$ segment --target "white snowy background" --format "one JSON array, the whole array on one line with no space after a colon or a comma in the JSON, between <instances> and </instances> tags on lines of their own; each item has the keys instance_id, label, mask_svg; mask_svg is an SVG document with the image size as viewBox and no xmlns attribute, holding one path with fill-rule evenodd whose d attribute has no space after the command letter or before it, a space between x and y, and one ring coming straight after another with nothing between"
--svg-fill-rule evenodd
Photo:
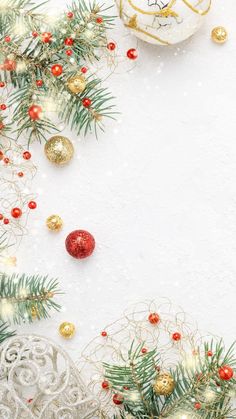
<instances>
[{"instance_id":1,"label":"white snowy background","mask_svg":"<svg viewBox=\"0 0 236 419\"><path fill-rule=\"evenodd\" d=\"M142 42L138 42L139 58L132 72L127 72L125 67L106 81L115 98L119 113L115 122L108 121L105 133L100 135L98 141L91 135L85 140L66 129L62 132L73 141L76 150L74 159L66 168L54 167L45 158L42 144L33 144L31 151L39 169L31 189L38 194L38 208L29 218L29 234L25 237L17 254L18 263L17 270L21 272L46 274L59 279L64 295L57 298L64 308L50 319L19 328L19 332L41 334L57 341L77 360L83 347L109 323L120 317L124 309L131 303L149 298L168 297L174 304L179 305L197 321L200 329L223 337L228 345L235 339L236 229L236 27L236 0L213 0L212 10L199 32L185 43L172 47L156 47ZM83 262L73 259L65 252L64 242L67 234L76 229L86 229L94 235L97 245L94 255ZM120 45L120 53L125 55L126 49L137 46L137 39L129 35L117 18L117 28L110 38ZM229 41L223 46L214 44L210 38L211 29L217 25L224 25L229 33ZM58 234L49 233L45 225L46 217L55 213L64 219L64 229ZM58 334L58 326L63 321L75 322L77 334L71 341L64 341ZM51 0L51 9L65 8L65 0Z\"/></svg>"}]
</instances>

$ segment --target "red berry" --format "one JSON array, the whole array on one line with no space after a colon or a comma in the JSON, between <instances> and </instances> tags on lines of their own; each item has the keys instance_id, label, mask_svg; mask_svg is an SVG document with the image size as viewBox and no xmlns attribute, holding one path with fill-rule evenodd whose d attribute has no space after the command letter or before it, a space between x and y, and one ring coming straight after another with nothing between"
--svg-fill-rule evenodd
<instances>
[{"instance_id":1,"label":"red berry","mask_svg":"<svg viewBox=\"0 0 236 419\"><path fill-rule=\"evenodd\" d=\"M3 160L5 164L8 164L10 162L9 158L5 157L7 158L3 158L5 159Z\"/></svg>"},{"instance_id":2,"label":"red berry","mask_svg":"<svg viewBox=\"0 0 236 419\"><path fill-rule=\"evenodd\" d=\"M33 30L32 35L34 38L38 37L38 32L34 31Z\"/></svg>"},{"instance_id":3,"label":"red berry","mask_svg":"<svg viewBox=\"0 0 236 419\"><path fill-rule=\"evenodd\" d=\"M36 84L38 87L42 87L43 86L43 82L40 78L39 80L36 80Z\"/></svg>"},{"instance_id":4,"label":"red berry","mask_svg":"<svg viewBox=\"0 0 236 419\"><path fill-rule=\"evenodd\" d=\"M49 32L43 32L41 36L43 44L44 43L50 43L52 40L52 34Z\"/></svg>"},{"instance_id":5,"label":"red berry","mask_svg":"<svg viewBox=\"0 0 236 419\"><path fill-rule=\"evenodd\" d=\"M66 49L66 54L67 56L71 56L73 53L74 52L70 49L68 49L67 51Z\"/></svg>"},{"instance_id":6,"label":"red berry","mask_svg":"<svg viewBox=\"0 0 236 419\"><path fill-rule=\"evenodd\" d=\"M172 334L172 338L174 341L178 341L181 340L181 334L178 332L176 332Z\"/></svg>"},{"instance_id":7,"label":"red berry","mask_svg":"<svg viewBox=\"0 0 236 419\"><path fill-rule=\"evenodd\" d=\"M9 219L8 218L4 218L3 222L5 225L9 224Z\"/></svg>"},{"instance_id":8,"label":"red berry","mask_svg":"<svg viewBox=\"0 0 236 419\"><path fill-rule=\"evenodd\" d=\"M4 216L3 218L3 214L0 214L0 220L3 220Z\"/></svg>"},{"instance_id":9,"label":"red berry","mask_svg":"<svg viewBox=\"0 0 236 419\"><path fill-rule=\"evenodd\" d=\"M200 410L201 408L201 403L197 402L196 402L194 406L196 410Z\"/></svg>"},{"instance_id":10,"label":"red berry","mask_svg":"<svg viewBox=\"0 0 236 419\"><path fill-rule=\"evenodd\" d=\"M120 394L114 394L113 399L114 404L119 405L123 403L123 396Z\"/></svg>"},{"instance_id":11,"label":"red berry","mask_svg":"<svg viewBox=\"0 0 236 419\"><path fill-rule=\"evenodd\" d=\"M1 88L5 87L5 82L1 81L0 82L0 86Z\"/></svg>"},{"instance_id":12,"label":"red berry","mask_svg":"<svg viewBox=\"0 0 236 419\"><path fill-rule=\"evenodd\" d=\"M4 154L0 149L0 160L2 160L4 156Z\"/></svg>"},{"instance_id":13,"label":"red berry","mask_svg":"<svg viewBox=\"0 0 236 419\"><path fill-rule=\"evenodd\" d=\"M16 62L14 60L6 59L5 58L4 65L4 69L7 71L14 71L16 68Z\"/></svg>"},{"instance_id":14,"label":"red berry","mask_svg":"<svg viewBox=\"0 0 236 419\"><path fill-rule=\"evenodd\" d=\"M5 127L3 123L1 121L0 123L0 130L1 130Z\"/></svg>"},{"instance_id":15,"label":"red berry","mask_svg":"<svg viewBox=\"0 0 236 419\"><path fill-rule=\"evenodd\" d=\"M59 64L55 64L51 67L51 71L54 76L57 77L61 75L63 71L63 67Z\"/></svg>"},{"instance_id":16,"label":"red berry","mask_svg":"<svg viewBox=\"0 0 236 419\"><path fill-rule=\"evenodd\" d=\"M38 105L31 105L28 110L28 114L31 119L35 121L36 120L40 119L42 112L42 107Z\"/></svg>"},{"instance_id":17,"label":"red berry","mask_svg":"<svg viewBox=\"0 0 236 419\"><path fill-rule=\"evenodd\" d=\"M148 318L149 322L152 324L158 324L160 321L160 316L155 312L152 313L151 312Z\"/></svg>"},{"instance_id":18,"label":"red berry","mask_svg":"<svg viewBox=\"0 0 236 419\"><path fill-rule=\"evenodd\" d=\"M30 201L28 204L29 209L35 209L37 207L37 203L34 201Z\"/></svg>"},{"instance_id":19,"label":"red berry","mask_svg":"<svg viewBox=\"0 0 236 419\"><path fill-rule=\"evenodd\" d=\"M21 177L25 176L24 175L24 173L22 172L18 172L18 176Z\"/></svg>"},{"instance_id":20,"label":"red berry","mask_svg":"<svg viewBox=\"0 0 236 419\"><path fill-rule=\"evenodd\" d=\"M233 375L234 375L234 371L233 370L230 366L226 365L225 365L220 368L219 368L218 372L219 376L222 380L227 381L231 379L232 379Z\"/></svg>"},{"instance_id":21,"label":"red berry","mask_svg":"<svg viewBox=\"0 0 236 419\"><path fill-rule=\"evenodd\" d=\"M141 349L141 352L144 354L148 353L147 352L147 347L146 349L145 347Z\"/></svg>"},{"instance_id":22,"label":"red berry","mask_svg":"<svg viewBox=\"0 0 236 419\"><path fill-rule=\"evenodd\" d=\"M16 207L17 208L13 208L11 211L11 213L12 217L17 218L21 217L22 213L22 210L21 209Z\"/></svg>"},{"instance_id":23,"label":"red berry","mask_svg":"<svg viewBox=\"0 0 236 419\"><path fill-rule=\"evenodd\" d=\"M88 70L86 67L82 67L81 70L81 71L84 75Z\"/></svg>"},{"instance_id":24,"label":"red berry","mask_svg":"<svg viewBox=\"0 0 236 419\"><path fill-rule=\"evenodd\" d=\"M136 49L132 48L128 50L127 53L127 57L132 60L133 60L137 59L138 55L138 53Z\"/></svg>"},{"instance_id":25,"label":"red berry","mask_svg":"<svg viewBox=\"0 0 236 419\"><path fill-rule=\"evenodd\" d=\"M207 356L212 357L213 356L213 352L212 351L208 351L207 354Z\"/></svg>"},{"instance_id":26,"label":"red berry","mask_svg":"<svg viewBox=\"0 0 236 419\"><path fill-rule=\"evenodd\" d=\"M8 107L4 104L1 104L0 107L1 110L6 110L7 108Z\"/></svg>"},{"instance_id":27,"label":"red berry","mask_svg":"<svg viewBox=\"0 0 236 419\"><path fill-rule=\"evenodd\" d=\"M107 332L106 331L102 331L101 334L102 337L107 337Z\"/></svg>"},{"instance_id":28,"label":"red berry","mask_svg":"<svg viewBox=\"0 0 236 419\"><path fill-rule=\"evenodd\" d=\"M74 15L73 12L68 12L67 15L68 18L71 19L75 16Z\"/></svg>"},{"instance_id":29,"label":"red berry","mask_svg":"<svg viewBox=\"0 0 236 419\"><path fill-rule=\"evenodd\" d=\"M107 45L107 49L111 51L115 50L116 48L116 44L113 42L109 42Z\"/></svg>"},{"instance_id":30,"label":"red berry","mask_svg":"<svg viewBox=\"0 0 236 419\"><path fill-rule=\"evenodd\" d=\"M67 46L72 46L74 42L73 38L69 37L64 40L64 44Z\"/></svg>"},{"instance_id":31,"label":"red berry","mask_svg":"<svg viewBox=\"0 0 236 419\"><path fill-rule=\"evenodd\" d=\"M103 389L108 389L109 387L109 382L105 380L104 380L101 385Z\"/></svg>"},{"instance_id":32,"label":"red berry","mask_svg":"<svg viewBox=\"0 0 236 419\"><path fill-rule=\"evenodd\" d=\"M98 17L96 20L97 23L99 24L103 23L103 18L102 17Z\"/></svg>"},{"instance_id":33,"label":"red berry","mask_svg":"<svg viewBox=\"0 0 236 419\"><path fill-rule=\"evenodd\" d=\"M124 391L125 390L129 390L129 387L127 386L123 386Z\"/></svg>"},{"instance_id":34,"label":"red berry","mask_svg":"<svg viewBox=\"0 0 236 419\"><path fill-rule=\"evenodd\" d=\"M86 108L90 107L92 102L89 98L87 98L87 97L83 99L82 102L83 106Z\"/></svg>"},{"instance_id":35,"label":"red berry","mask_svg":"<svg viewBox=\"0 0 236 419\"><path fill-rule=\"evenodd\" d=\"M23 157L25 160L29 160L31 157L31 153L29 151L25 151L24 153L23 151Z\"/></svg>"},{"instance_id":36,"label":"red berry","mask_svg":"<svg viewBox=\"0 0 236 419\"><path fill-rule=\"evenodd\" d=\"M5 42L9 43L11 40L10 36L7 36L4 38Z\"/></svg>"},{"instance_id":37,"label":"red berry","mask_svg":"<svg viewBox=\"0 0 236 419\"><path fill-rule=\"evenodd\" d=\"M33 400L33 398L31 398L26 401L29 403L31 403Z\"/></svg>"}]
</instances>

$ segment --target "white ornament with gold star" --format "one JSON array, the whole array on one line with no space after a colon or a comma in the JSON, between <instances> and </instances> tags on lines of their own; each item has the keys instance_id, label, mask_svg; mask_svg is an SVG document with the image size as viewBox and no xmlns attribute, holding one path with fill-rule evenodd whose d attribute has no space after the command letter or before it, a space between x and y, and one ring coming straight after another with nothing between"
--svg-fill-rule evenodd
<instances>
[{"instance_id":1,"label":"white ornament with gold star","mask_svg":"<svg viewBox=\"0 0 236 419\"><path fill-rule=\"evenodd\" d=\"M199 29L210 9L211 4L211 0L116 0L120 15L126 27L130 28L136 36L147 42L159 45L172 45L183 41L193 35Z\"/></svg>"}]
</instances>

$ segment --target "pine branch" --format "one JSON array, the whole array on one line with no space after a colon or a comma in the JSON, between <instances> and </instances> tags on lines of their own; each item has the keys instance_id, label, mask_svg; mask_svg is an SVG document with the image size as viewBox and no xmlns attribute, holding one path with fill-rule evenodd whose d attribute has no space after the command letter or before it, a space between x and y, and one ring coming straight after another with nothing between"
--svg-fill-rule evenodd
<instances>
[{"instance_id":1,"label":"pine branch","mask_svg":"<svg viewBox=\"0 0 236 419\"><path fill-rule=\"evenodd\" d=\"M8 327L7 323L0 322L0 343L1 343L8 338L9 338L15 335L15 332L11 331L9 331L9 325Z\"/></svg>"},{"instance_id":2,"label":"pine branch","mask_svg":"<svg viewBox=\"0 0 236 419\"><path fill-rule=\"evenodd\" d=\"M0 276L0 318L4 321L6 320L18 324L28 321L28 322L32 322L36 319L48 318L50 310L55 309L53 310L60 311L60 306L53 299L55 295L62 294L58 288L58 282L55 280L48 280L48 278L36 275L37 276L16 275L8 276L2 273Z\"/></svg>"}]
</instances>

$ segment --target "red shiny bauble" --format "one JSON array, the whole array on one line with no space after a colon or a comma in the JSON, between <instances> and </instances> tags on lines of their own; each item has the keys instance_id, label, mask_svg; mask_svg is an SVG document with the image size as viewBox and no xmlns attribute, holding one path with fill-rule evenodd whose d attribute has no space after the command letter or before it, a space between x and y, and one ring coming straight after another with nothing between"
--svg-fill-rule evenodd
<instances>
[{"instance_id":1,"label":"red shiny bauble","mask_svg":"<svg viewBox=\"0 0 236 419\"><path fill-rule=\"evenodd\" d=\"M61 75L63 71L63 69L62 65L58 64L54 64L51 68L51 71L53 75L57 77Z\"/></svg>"},{"instance_id":2,"label":"red shiny bauble","mask_svg":"<svg viewBox=\"0 0 236 419\"><path fill-rule=\"evenodd\" d=\"M52 40L52 34L49 32L44 32L43 34L42 32L41 38L43 43L50 43Z\"/></svg>"},{"instance_id":3,"label":"red shiny bauble","mask_svg":"<svg viewBox=\"0 0 236 419\"><path fill-rule=\"evenodd\" d=\"M99 24L103 23L103 18L102 17L98 17L96 20L97 23Z\"/></svg>"},{"instance_id":4,"label":"red shiny bauble","mask_svg":"<svg viewBox=\"0 0 236 419\"><path fill-rule=\"evenodd\" d=\"M25 160L29 160L31 157L31 153L29 151L25 151L24 153L23 151L23 157Z\"/></svg>"},{"instance_id":5,"label":"red shiny bauble","mask_svg":"<svg viewBox=\"0 0 236 419\"><path fill-rule=\"evenodd\" d=\"M34 201L30 201L28 204L29 209L36 209L37 205L38 204Z\"/></svg>"},{"instance_id":6,"label":"red shiny bauble","mask_svg":"<svg viewBox=\"0 0 236 419\"><path fill-rule=\"evenodd\" d=\"M82 101L83 106L86 108L90 107L92 102L89 98L84 98Z\"/></svg>"},{"instance_id":7,"label":"red shiny bauble","mask_svg":"<svg viewBox=\"0 0 236 419\"><path fill-rule=\"evenodd\" d=\"M234 371L230 366L226 365L225 365L220 368L219 368L218 372L219 376L222 380L227 381L233 378L234 372Z\"/></svg>"},{"instance_id":8,"label":"red shiny bauble","mask_svg":"<svg viewBox=\"0 0 236 419\"><path fill-rule=\"evenodd\" d=\"M105 380L104 380L101 385L103 389L108 389L109 387L109 382Z\"/></svg>"},{"instance_id":9,"label":"red shiny bauble","mask_svg":"<svg viewBox=\"0 0 236 419\"><path fill-rule=\"evenodd\" d=\"M132 60L133 60L137 59L138 55L138 53L136 49L132 48L128 50L127 53L127 57Z\"/></svg>"},{"instance_id":10,"label":"red shiny bauble","mask_svg":"<svg viewBox=\"0 0 236 419\"><path fill-rule=\"evenodd\" d=\"M160 316L155 312L152 313L151 312L148 318L148 319L151 324L155 324L154 325L159 323L160 321Z\"/></svg>"},{"instance_id":11,"label":"red shiny bauble","mask_svg":"<svg viewBox=\"0 0 236 419\"><path fill-rule=\"evenodd\" d=\"M36 120L40 119L42 112L42 107L38 105L31 105L28 110L28 114L31 119L35 121Z\"/></svg>"},{"instance_id":12,"label":"red shiny bauble","mask_svg":"<svg viewBox=\"0 0 236 419\"><path fill-rule=\"evenodd\" d=\"M95 246L95 240L93 236L88 232L84 230L75 230L68 235L65 242L66 248L69 254L73 257L78 259L82 259L87 257L91 255L93 253Z\"/></svg>"},{"instance_id":13,"label":"red shiny bauble","mask_svg":"<svg viewBox=\"0 0 236 419\"><path fill-rule=\"evenodd\" d=\"M18 172L18 177L23 177L24 175L24 173L22 172Z\"/></svg>"},{"instance_id":14,"label":"red shiny bauble","mask_svg":"<svg viewBox=\"0 0 236 419\"><path fill-rule=\"evenodd\" d=\"M102 331L101 334L102 337L107 337L107 332L106 331Z\"/></svg>"},{"instance_id":15,"label":"red shiny bauble","mask_svg":"<svg viewBox=\"0 0 236 419\"><path fill-rule=\"evenodd\" d=\"M148 350L147 351L147 347L146 349L145 347L141 349L142 354L146 354Z\"/></svg>"},{"instance_id":16,"label":"red shiny bauble","mask_svg":"<svg viewBox=\"0 0 236 419\"><path fill-rule=\"evenodd\" d=\"M10 36L7 36L4 38L5 42L9 43L11 40Z\"/></svg>"},{"instance_id":17,"label":"red shiny bauble","mask_svg":"<svg viewBox=\"0 0 236 419\"><path fill-rule=\"evenodd\" d=\"M197 402L196 402L194 406L196 410L200 410L201 408L201 403Z\"/></svg>"},{"instance_id":18,"label":"red shiny bauble","mask_svg":"<svg viewBox=\"0 0 236 419\"><path fill-rule=\"evenodd\" d=\"M115 50L116 48L116 44L113 42L109 42L107 45L107 49L111 51Z\"/></svg>"},{"instance_id":19,"label":"red shiny bauble","mask_svg":"<svg viewBox=\"0 0 236 419\"><path fill-rule=\"evenodd\" d=\"M70 49L68 49L67 51L66 49L66 54L67 56L71 56L73 53L74 52Z\"/></svg>"},{"instance_id":20,"label":"red shiny bauble","mask_svg":"<svg viewBox=\"0 0 236 419\"><path fill-rule=\"evenodd\" d=\"M16 207L17 208L13 208L11 211L11 214L13 218L17 218L21 217L22 213L22 210L21 209Z\"/></svg>"},{"instance_id":21,"label":"red shiny bauble","mask_svg":"<svg viewBox=\"0 0 236 419\"><path fill-rule=\"evenodd\" d=\"M69 37L64 40L64 44L67 46L72 46L74 42L73 38Z\"/></svg>"},{"instance_id":22,"label":"red shiny bauble","mask_svg":"<svg viewBox=\"0 0 236 419\"><path fill-rule=\"evenodd\" d=\"M37 81L36 79L36 84L38 87L42 87L43 85L43 80L39 79Z\"/></svg>"},{"instance_id":23,"label":"red shiny bauble","mask_svg":"<svg viewBox=\"0 0 236 419\"><path fill-rule=\"evenodd\" d=\"M5 87L5 82L1 81L0 84L1 89L2 88Z\"/></svg>"},{"instance_id":24,"label":"red shiny bauble","mask_svg":"<svg viewBox=\"0 0 236 419\"><path fill-rule=\"evenodd\" d=\"M172 339L175 341L180 341L181 339L181 334L178 332L176 332L172 334Z\"/></svg>"},{"instance_id":25,"label":"red shiny bauble","mask_svg":"<svg viewBox=\"0 0 236 419\"><path fill-rule=\"evenodd\" d=\"M113 399L114 404L119 405L121 405L123 402L123 396L120 394L114 394Z\"/></svg>"},{"instance_id":26,"label":"red shiny bauble","mask_svg":"<svg viewBox=\"0 0 236 419\"><path fill-rule=\"evenodd\" d=\"M213 356L213 352L209 350L207 353L208 358L209 357L212 357Z\"/></svg>"},{"instance_id":27,"label":"red shiny bauble","mask_svg":"<svg viewBox=\"0 0 236 419\"><path fill-rule=\"evenodd\" d=\"M5 60L3 64L5 70L8 71L14 71L16 68L16 62L14 60L6 59Z\"/></svg>"},{"instance_id":28,"label":"red shiny bauble","mask_svg":"<svg viewBox=\"0 0 236 419\"><path fill-rule=\"evenodd\" d=\"M9 224L9 219L8 218L4 218L3 222L5 225Z\"/></svg>"},{"instance_id":29,"label":"red shiny bauble","mask_svg":"<svg viewBox=\"0 0 236 419\"><path fill-rule=\"evenodd\" d=\"M86 67L82 67L81 70L81 71L84 75L88 70Z\"/></svg>"},{"instance_id":30,"label":"red shiny bauble","mask_svg":"<svg viewBox=\"0 0 236 419\"><path fill-rule=\"evenodd\" d=\"M4 104L1 104L0 107L1 110L6 110L7 108L8 107Z\"/></svg>"},{"instance_id":31,"label":"red shiny bauble","mask_svg":"<svg viewBox=\"0 0 236 419\"><path fill-rule=\"evenodd\" d=\"M68 12L67 15L68 18L71 19L75 16L74 15L73 12Z\"/></svg>"}]
</instances>

